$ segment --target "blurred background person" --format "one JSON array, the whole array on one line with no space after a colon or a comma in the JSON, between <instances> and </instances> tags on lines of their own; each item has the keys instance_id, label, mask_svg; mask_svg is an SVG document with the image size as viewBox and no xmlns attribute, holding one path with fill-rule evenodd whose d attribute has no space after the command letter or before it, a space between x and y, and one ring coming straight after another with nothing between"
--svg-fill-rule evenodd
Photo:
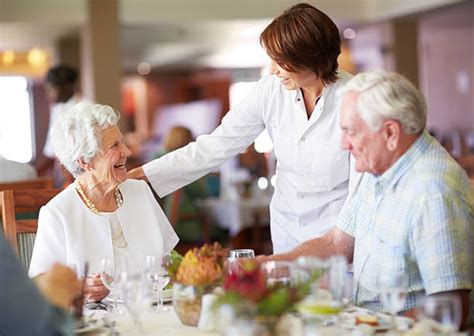
<instances>
[{"instance_id":1,"label":"blurred background person","mask_svg":"<svg viewBox=\"0 0 474 336\"><path fill-rule=\"evenodd\" d=\"M45 79L47 96L50 103L50 110L49 127L43 151L44 159L37 164L37 170L39 175L54 175L55 179L55 184L58 186L67 185L72 182L73 178L68 172L59 165L55 158L51 137L51 129L60 114L66 110L72 107L83 100L78 90L79 76L78 72L75 68L65 65L59 65L49 69Z\"/></svg>"},{"instance_id":2,"label":"blurred background person","mask_svg":"<svg viewBox=\"0 0 474 336\"><path fill-rule=\"evenodd\" d=\"M56 264L51 267L37 284L38 287L28 278L17 257L9 245L2 233L0 233L0 321L0 334L5 335L53 335L72 334L73 322L68 310L72 307L73 300L79 295L81 285L74 272L68 267Z\"/></svg>"},{"instance_id":3,"label":"blurred background person","mask_svg":"<svg viewBox=\"0 0 474 336\"><path fill-rule=\"evenodd\" d=\"M180 241L184 243L203 243L203 223L196 215L202 213L196 203L198 199L204 199L209 196L208 179L205 177L199 179L179 190L161 199L162 206L169 219L177 221L173 225L176 232L180 238ZM194 140L191 130L182 126L176 126L171 128L164 140L164 146L162 150L154 156L158 158L168 153L183 147ZM218 240L222 242L227 236L226 232L215 226L210 226L209 233L211 240Z\"/></svg>"},{"instance_id":4,"label":"blurred background person","mask_svg":"<svg viewBox=\"0 0 474 336\"><path fill-rule=\"evenodd\" d=\"M169 253L177 243L178 239L168 220L156 201L147 185L143 181L127 180L126 173L126 165L130 152L117 125L119 117L110 106L96 104L80 103L60 115L52 130L52 139L57 157L76 179L74 182L41 208L38 221L38 229L29 270L30 277L40 277L55 263L82 265L88 261L91 276L86 279L85 298L89 301L100 301L109 293L99 277L101 269L101 257L113 260L115 265L125 259L130 271L135 272L141 269L147 255L161 257Z\"/></svg>"}]
</instances>

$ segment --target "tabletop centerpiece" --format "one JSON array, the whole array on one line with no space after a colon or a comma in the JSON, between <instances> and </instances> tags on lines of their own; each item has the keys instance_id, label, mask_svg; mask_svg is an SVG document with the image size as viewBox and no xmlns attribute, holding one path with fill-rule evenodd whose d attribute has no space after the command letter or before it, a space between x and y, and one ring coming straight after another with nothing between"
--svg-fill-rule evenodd
<instances>
[{"instance_id":1,"label":"tabletop centerpiece","mask_svg":"<svg viewBox=\"0 0 474 336\"><path fill-rule=\"evenodd\" d=\"M311 292L311 284L314 278L290 284L274 283L268 282L265 274L262 270L259 263L253 259L248 259L241 262L238 271L227 274L224 279L224 292L218 296L214 303L213 307L215 311L224 305L229 305L234 309L237 319L241 311L247 318L250 311L254 322L264 327L267 333L271 335L277 334L277 328L280 318L285 314L296 310L296 305L306 297Z\"/></svg>"},{"instance_id":2,"label":"tabletop centerpiece","mask_svg":"<svg viewBox=\"0 0 474 336\"><path fill-rule=\"evenodd\" d=\"M228 254L228 249L224 248L217 242L212 245L206 244L199 248L194 248L188 251L183 257L175 251L171 252L167 267L173 286L173 304L176 312L182 323L186 325L197 326L200 317L202 297L204 294L209 293L216 287L222 284L224 264Z\"/></svg>"}]
</instances>

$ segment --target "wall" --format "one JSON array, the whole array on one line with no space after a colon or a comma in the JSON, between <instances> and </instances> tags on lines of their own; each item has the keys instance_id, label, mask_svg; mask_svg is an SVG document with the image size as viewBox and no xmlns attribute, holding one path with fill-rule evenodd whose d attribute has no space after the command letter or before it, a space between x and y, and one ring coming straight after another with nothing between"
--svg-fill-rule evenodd
<instances>
[{"instance_id":1,"label":"wall","mask_svg":"<svg viewBox=\"0 0 474 336\"><path fill-rule=\"evenodd\" d=\"M421 88L427 99L429 108L428 125L438 134L444 136L455 130L465 132L474 130L474 3L472 1L424 15L419 20L418 26L420 78Z\"/></svg>"}]
</instances>

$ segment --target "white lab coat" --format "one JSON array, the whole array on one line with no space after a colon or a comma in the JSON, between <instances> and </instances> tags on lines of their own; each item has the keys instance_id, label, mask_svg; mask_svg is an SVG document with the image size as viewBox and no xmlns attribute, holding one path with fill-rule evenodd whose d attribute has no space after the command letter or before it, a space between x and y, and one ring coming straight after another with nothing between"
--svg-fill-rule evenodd
<instances>
[{"instance_id":1,"label":"white lab coat","mask_svg":"<svg viewBox=\"0 0 474 336\"><path fill-rule=\"evenodd\" d=\"M83 265L86 260L89 264L89 273L100 273L100 258L114 258L111 232L108 217L100 214L95 214L83 203L75 189L75 182L60 193L42 208L40 212L37 234L28 276L33 277L50 269L53 263ZM179 240L168 220L159 206L145 182L134 180L127 180L119 186L123 199L123 205L116 211L131 253L137 264L143 263L147 255L161 256L170 252Z\"/></svg>"},{"instance_id":2,"label":"white lab coat","mask_svg":"<svg viewBox=\"0 0 474 336\"><path fill-rule=\"evenodd\" d=\"M154 188L160 196L166 195L186 185L209 172L250 145L266 127L274 144L274 149L277 162L275 191L270 206L272 238L274 253L284 252L309 239L323 235L336 225L336 220L348 193L348 183L350 172L350 153L340 148L339 108L340 98L336 93L337 89L342 86L352 77L348 74L341 71L337 82L326 87L308 121L301 90L287 91L276 76L268 76L258 81L256 85L239 104L224 117L220 126L210 134L199 136L195 142L144 165L144 172Z\"/></svg>"}]
</instances>

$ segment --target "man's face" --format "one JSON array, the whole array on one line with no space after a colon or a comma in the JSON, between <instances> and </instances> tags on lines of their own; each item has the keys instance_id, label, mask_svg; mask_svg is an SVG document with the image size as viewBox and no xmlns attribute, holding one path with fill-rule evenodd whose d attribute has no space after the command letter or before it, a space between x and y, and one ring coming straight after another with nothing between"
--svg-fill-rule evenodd
<instances>
[{"instance_id":1,"label":"man's face","mask_svg":"<svg viewBox=\"0 0 474 336\"><path fill-rule=\"evenodd\" d=\"M340 126L342 130L342 134L341 145L343 149L349 150L356 160L355 168L357 172L367 172L376 175L382 174L390 165L387 163L390 156L390 152L387 148L386 138L383 134L383 128L379 131L374 132L368 126L361 117L356 105L358 94L354 92L347 92L344 96L342 100L340 118Z\"/></svg>"}]
</instances>

